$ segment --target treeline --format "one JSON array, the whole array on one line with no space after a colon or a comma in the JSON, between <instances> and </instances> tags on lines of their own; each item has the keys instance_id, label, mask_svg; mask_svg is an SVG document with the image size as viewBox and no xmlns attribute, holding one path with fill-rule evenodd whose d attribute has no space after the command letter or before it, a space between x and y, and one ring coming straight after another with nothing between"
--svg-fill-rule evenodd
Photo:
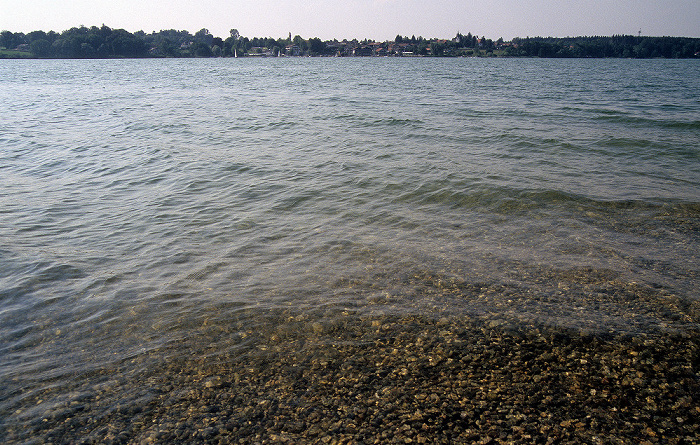
<instances>
[{"instance_id":1,"label":"treeline","mask_svg":"<svg viewBox=\"0 0 700 445\"><path fill-rule=\"evenodd\" d=\"M165 30L148 34L142 31L131 33L123 29L114 29L103 25L99 27L75 27L59 33L54 32L34 31L27 34L4 31L0 32L0 48L6 48L0 55L6 57L19 57L24 56L42 58L127 58L150 57L206 57L229 56L239 53L244 54L253 47L267 44L272 40L279 46L286 41L269 39L250 39L240 36L236 30L231 30L230 36L225 40L213 36L206 28L192 34L187 31Z\"/></svg>"},{"instance_id":2,"label":"treeline","mask_svg":"<svg viewBox=\"0 0 700 445\"><path fill-rule=\"evenodd\" d=\"M504 53L505 56L516 56L552 58L692 58L700 56L700 39L679 37L654 37L623 35L617 35L610 37L601 37L545 38L540 37L528 38L514 38Z\"/></svg>"},{"instance_id":3,"label":"treeline","mask_svg":"<svg viewBox=\"0 0 700 445\"><path fill-rule=\"evenodd\" d=\"M458 32L452 40L442 39L425 39L420 35L417 39L415 36L407 37L397 35L394 41L395 45L400 45L401 51L423 56L443 56L450 57L484 55L493 55L494 51L502 48L505 43L501 37L496 41L468 33L466 36Z\"/></svg>"},{"instance_id":4,"label":"treeline","mask_svg":"<svg viewBox=\"0 0 700 445\"><path fill-rule=\"evenodd\" d=\"M393 43L402 44L398 51L423 55L452 56L466 54L455 50L467 48L480 48L486 51L494 49L494 41L476 36L459 34L452 40L429 39L397 36L394 42L376 42L372 40L324 41L318 38L305 39L299 36L283 38L248 38L240 35L234 28L226 39L215 37L205 28L192 35L188 31L164 30L148 34L142 31L131 33L123 29L113 29L104 25L100 27L75 27L59 33L54 32L34 31L27 34L4 31L0 32L0 47L13 52L0 52L0 57L75 58L188 57L223 57L251 55L265 55L269 56L292 55L324 56L339 55L387 55L387 49L393 49L392 54L396 54L396 48L387 48ZM498 44L503 43L503 39L499 39Z\"/></svg>"},{"instance_id":5,"label":"treeline","mask_svg":"<svg viewBox=\"0 0 700 445\"><path fill-rule=\"evenodd\" d=\"M148 34L142 31L131 33L123 29L114 29L103 25L99 27L75 27L59 33L52 31L34 31L27 34L4 31L0 32L0 57L71 58L199 57L209 57L302 55L311 56L375 56L398 55L439 56L482 56L596 58L614 57L631 58L691 58L700 56L700 39L677 37L647 37L623 35L604 37L542 38L515 38L509 43L500 38L495 41L471 34L463 35L459 33L452 39L429 39L397 35L394 41L376 42L369 40L322 41L318 38L303 39L299 36L283 38L249 38L241 36L235 28L226 39L215 37L205 28L191 35L188 31L164 30Z\"/></svg>"},{"instance_id":6,"label":"treeline","mask_svg":"<svg viewBox=\"0 0 700 445\"><path fill-rule=\"evenodd\" d=\"M625 35L617 35L610 37L569 37L565 38L539 37L515 38L507 43L501 38L495 41L469 34L463 35L458 33L452 40L427 40L397 36L395 42L412 44L408 49L420 55L449 56L478 55L512 57L571 58L689 58L700 57L700 39L680 37L653 37Z\"/></svg>"},{"instance_id":7,"label":"treeline","mask_svg":"<svg viewBox=\"0 0 700 445\"><path fill-rule=\"evenodd\" d=\"M38 31L34 31L27 34L4 31L0 32L0 47L22 53L29 53L35 57L42 58L98 58L121 57L144 57L148 55L149 46L143 39L122 29L112 29L104 25L100 27L86 27L72 28L61 33ZM7 57L13 54L2 53Z\"/></svg>"}]
</instances>

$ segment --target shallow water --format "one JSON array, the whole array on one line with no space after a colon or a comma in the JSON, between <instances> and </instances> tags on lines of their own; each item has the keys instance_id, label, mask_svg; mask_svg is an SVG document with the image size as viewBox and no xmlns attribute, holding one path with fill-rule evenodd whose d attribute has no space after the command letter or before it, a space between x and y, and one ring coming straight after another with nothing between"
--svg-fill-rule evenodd
<instances>
[{"instance_id":1,"label":"shallow water","mask_svg":"<svg viewBox=\"0 0 700 445\"><path fill-rule=\"evenodd\" d=\"M275 329L266 314L278 311L312 321L356 314L424 314L485 318L492 323L541 324L599 332L641 333L697 328L700 237L700 65L693 60L285 59L73 61L4 61L0 66L2 123L0 130L0 379L0 411L7 413L48 402L36 395L54 387L52 403L68 395L71 380L109 369L127 381L167 346L170 360L190 354L229 354L246 342L238 335L216 342L211 333ZM187 338L188 348L172 347Z\"/></svg>"}]
</instances>

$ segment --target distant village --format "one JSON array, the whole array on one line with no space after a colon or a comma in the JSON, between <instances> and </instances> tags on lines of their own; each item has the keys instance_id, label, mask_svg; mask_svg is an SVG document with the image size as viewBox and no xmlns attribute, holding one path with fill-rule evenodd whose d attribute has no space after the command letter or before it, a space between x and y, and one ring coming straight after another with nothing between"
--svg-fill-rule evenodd
<instances>
[{"instance_id":1,"label":"distant village","mask_svg":"<svg viewBox=\"0 0 700 445\"><path fill-rule=\"evenodd\" d=\"M228 38L215 37L205 28L191 35L188 31L164 30L147 34L142 31L131 33L121 29L113 29L104 25L100 27L84 27L72 28L61 33L36 31L27 34L4 31L0 34L0 51L4 50L4 56L51 58L99 58L122 57L324 57L451 56L493 55L493 51L503 50L513 44L500 39L496 42L486 38L458 33L453 39L427 39L420 36L403 37L399 35L392 41L377 42L373 40L322 40L318 38L305 39L298 35L293 38L291 32L287 38L249 38L240 35L236 29L232 29Z\"/></svg>"},{"instance_id":2,"label":"distant village","mask_svg":"<svg viewBox=\"0 0 700 445\"><path fill-rule=\"evenodd\" d=\"M0 32L0 58L82 58L251 57L532 57L555 58L700 58L700 39L681 37L654 37L626 35L558 38L552 37L524 37L505 41L501 38L494 40L481 36L457 32L454 38L444 39L397 35L393 40L379 42L372 40L322 40L318 38L305 39L298 35L293 37L291 33L285 38L250 38L242 36L233 28L226 38L215 37L206 28L192 34L187 31L163 30L149 34L142 31L132 32L103 26L75 27L60 33L54 32L34 31L26 34L4 31Z\"/></svg>"},{"instance_id":3,"label":"distant village","mask_svg":"<svg viewBox=\"0 0 700 445\"><path fill-rule=\"evenodd\" d=\"M427 56L471 56L481 54L485 55L513 46L512 42L504 42L502 38L495 42L484 37L473 36L469 33L465 36L458 33L454 39L426 39L422 37L403 37L399 35L392 41L379 42L367 40L362 41L354 40L338 40L320 41L313 39L306 41L297 37L288 41L294 42L280 47L277 42L266 42L264 46L252 46L246 50L245 55L256 57L293 57L316 56L351 57L404 57Z\"/></svg>"}]
</instances>

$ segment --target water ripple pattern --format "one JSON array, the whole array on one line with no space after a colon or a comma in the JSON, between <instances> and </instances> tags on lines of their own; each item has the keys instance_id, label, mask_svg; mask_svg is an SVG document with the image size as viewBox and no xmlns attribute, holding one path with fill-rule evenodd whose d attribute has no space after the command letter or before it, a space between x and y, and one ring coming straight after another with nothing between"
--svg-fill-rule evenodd
<instances>
[{"instance_id":1,"label":"water ripple pattern","mask_svg":"<svg viewBox=\"0 0 700 445\"><path fill-rule=\"evenodd\" d=\"M678 328L697 307L700 263L700 66L695 61L639 60L335 59L253 59L76 61L4 61L0 66L0 241L0 382L0 410L12 412L47 382L69 382L74 375L129 360L138 369L142 354L198 335L201 326L252 317L256 310L283 308L313 311L336 308L358 312L468 314L589 329L634 331Z\"/></svg>"}]
</instances>

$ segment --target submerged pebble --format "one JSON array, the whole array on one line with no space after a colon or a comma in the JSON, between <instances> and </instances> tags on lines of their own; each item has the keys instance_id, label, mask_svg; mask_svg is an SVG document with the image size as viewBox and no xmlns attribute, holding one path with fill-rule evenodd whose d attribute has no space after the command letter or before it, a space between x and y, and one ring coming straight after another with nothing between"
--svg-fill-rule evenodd
<instances>
[{"instance_id":1,"label":"submerged pebble","mask_svg":"<svg viewBox=\"0 0 700 445\"><path fill-rule=\"evenodd\" d=\"M311 330L303 329L304 322L288 317L283 330L278 323L269 329L285 333L284 337L267 335L263 328L252 335L256 346L238 354L213 356L194 354L171 361L156 357L141 377L98 385L83 379L90 395L82 394L78 404L67 402L47 410L40 423L19 422L27 417L19 410L12 415L16 421L2 424L7 443L21 443L32 437L60 443L409 443L696 443L700 432L700 331L669 332L640 336L583 333L569 329L536 325L502 328L502 324L465 317L431 319L423 316L344 316L344 328L330 331L316 328L321 322L313 322ZM150 381L149 389L127 391L124 386L139 386ZM130 400L117 401L119 391L133 395ZM191 347L195 353L197 345L184 343L177 348Z\"/></svg>"}]
</instances>

